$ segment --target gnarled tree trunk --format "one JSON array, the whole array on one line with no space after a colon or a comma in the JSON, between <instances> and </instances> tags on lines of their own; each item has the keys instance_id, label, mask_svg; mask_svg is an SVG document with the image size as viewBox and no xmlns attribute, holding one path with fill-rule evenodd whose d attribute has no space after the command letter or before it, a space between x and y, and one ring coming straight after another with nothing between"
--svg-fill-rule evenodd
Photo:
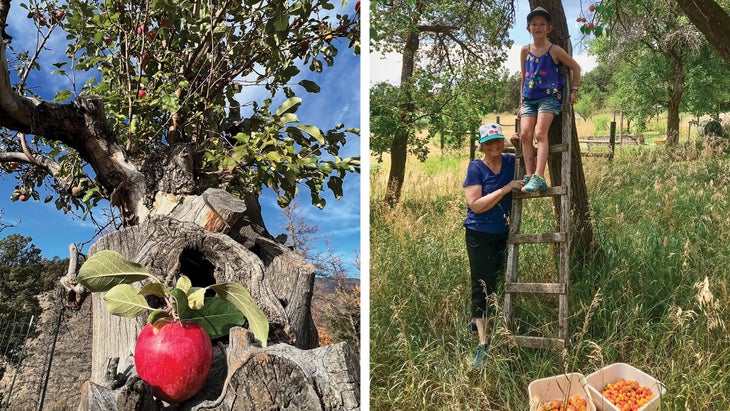
<instances>
[{"instance_id":1,"label":"gnarled tree trunk","mask_svg":"<svg viewBox=\"0 0 730 411\"><path fill-rule=\"evenodd\" d=\"M107 235L99 239L91 249L90 254L103 250L113 250L145 266L150 273L169 283L179 275L186 274L195 287L230 281L244 285L270 322L269 347L260 349L249 342L217 350L218 360L203 390L183 407L201 406L204 402L215 409L359 409L358 367L353 351L346 346L304 351L317 346L317 333L309 311L315 268L287 248L271 239L258 224L260 213L254 202L241 201L222 190L209 189L200 196L159 195L151 217L142 223ZM85 388L80 409L105 409L113 402L119 410L151 404L150 395L136 378L132 360L127 358L133 351L136 338L144 324L144 318L128 319L111 315L105 310L102 293L92 295L93 317L93 338L91 379ZM122 378L114 378L116 371L108 372L109 360L123 358ZM229 374L227 385L219 376ZM307 404L307 408L299 408L293 404ZM310 408L315 402L320 408Z\"/></svg>"}]
</instances>

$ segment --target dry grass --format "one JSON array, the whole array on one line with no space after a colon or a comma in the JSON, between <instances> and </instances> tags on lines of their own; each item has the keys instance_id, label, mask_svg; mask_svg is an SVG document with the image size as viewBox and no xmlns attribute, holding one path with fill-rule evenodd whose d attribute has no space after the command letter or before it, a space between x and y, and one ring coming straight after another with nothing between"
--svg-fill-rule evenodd
<instances>
[{"instance_id":1,"label":"dry grass","mask_svg":"<svg viewBox=\"0 0 730 411\"><path fill-rule=\"evenodd\" d=\"M382 206L388 165L372 169L371 181L371 410L466 410L528 410L527 385L534 379L571 371L587 374L612 362L628 362L663 381L668 388L660 409L724 410L730 401L730 334L725 325L730 319L730 218L730 156L724 151L687 143L675 151L652 147L620 149L612 163L603 158L584 158L584 169L601 257L583 266L573 266L570 299L571 342L562 354L516 348L509 329L499 320L494 332L488 368L473 370L469 364L477 341L467 329L469 299L468 272L461 225L465 208L461 186L469 154L433 155L424 165L410 159L401 203L393 209ZM550 329L553 319L550 301L522 301L523 324ZM537 252L522 254L521 265L528 276L544 272L551 257ZM549 210L531 210L525 218L537 225L552 219Z\"/></svg>"}]
</instances>

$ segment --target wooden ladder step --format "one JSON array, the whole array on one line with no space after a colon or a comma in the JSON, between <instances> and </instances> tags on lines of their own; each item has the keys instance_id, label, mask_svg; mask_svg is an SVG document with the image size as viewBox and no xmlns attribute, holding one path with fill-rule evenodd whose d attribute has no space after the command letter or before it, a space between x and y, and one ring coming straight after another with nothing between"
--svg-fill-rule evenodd
<instances>
[{"instance_id":1,"label":"wooden ladder step","mask_svg":"<svg viewBox=\"0 0 730 411\"><path fill-rule=\"evenodd\" d=\"M568 150L569 145L565 143L561 143L559 144L555 144L550 146L548 152L550 154L558 153L567 152ZM523 158L523 155L522 150L517 150L516 155L517 158Z\"/></svg>"},{"instance_id":2,"label":"wooden ladder step","mask_svg":"<svg viewBox=\"0 0 730 411\"><path fill-rule=\"evenodd\" d=\"M527 234L514 234L510 235L508 242L510 244L526 244L549 243L563 243L566 241L567 237L566 233L560 232L556 233Z\"/></svg>"},{"instance_id":3,"label":"wooden ladder step","mask_svg":"<svg viewBox=\"0 0 730 411\"><path fill-rule=\"evenodd\" d=\"M565 295L567 292L567 285L563 283L533 283L511 282L505 282L505 292L512 293L525 293L548 294L556 294Z\"/></svg>"},{"instance_id":4,"label":"wooden ladder step","mask_svg":"<svg viewBox=\"0 0 730 411\"><path fill-rule=\"evenodd\" d=\"M513 336L518 344L523 347L552 350L556 351L560 351L564 348L565 344L565 340L560 338L534 337L530 336Z\"/></svg>"},{"instance_id":5,"label":"wooden ladder step","mask_svg":"<svg viewBox=\"0 0 730 411\"><path fill-rule=\"evenodd\" d=\"M547 189L534 192L530 193L516 192L513 193L513 199L518 199L535 198L542 197L557 196L567 194L567 186L560 186L548 187Z\"/></svg>"}]
</instances>

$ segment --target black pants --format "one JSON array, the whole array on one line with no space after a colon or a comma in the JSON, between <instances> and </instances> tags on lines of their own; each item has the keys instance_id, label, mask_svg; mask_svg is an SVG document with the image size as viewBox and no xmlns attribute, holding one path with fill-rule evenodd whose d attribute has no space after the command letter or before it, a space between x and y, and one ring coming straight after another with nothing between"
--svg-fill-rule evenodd
<instances>
[{"instance_id":1,"label":"black pants","mask_svg":"<svg viewBox=\"0 0 730 411\"><path fill-rule=\"evenodd\" d=\"M480 318L489 313L491 309L487 302L487 296L496 292L498 280L503 280L506 266L507 244L508 233L500 234L492 234L466 229L465 237L471 275L471 305L473 318Z\"/></svg>"}]
</instances>

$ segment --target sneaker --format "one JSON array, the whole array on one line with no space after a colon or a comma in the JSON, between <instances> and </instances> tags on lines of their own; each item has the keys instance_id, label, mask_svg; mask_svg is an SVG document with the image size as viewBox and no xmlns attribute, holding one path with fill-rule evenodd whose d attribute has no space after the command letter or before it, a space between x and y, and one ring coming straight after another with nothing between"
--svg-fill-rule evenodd
<instances>
[{"instance_id":1,"label":"sneaker","mask_svg":"<svg viewBox=\"0 0 730 411\"><path fill-rule=\"evenodd\" d=\"M486 359L487 354L486 353L488 349L489 345L485 343L486 344L481 344L477 346L476 354L474 359L472 362L472 366L475 367L481 367Z\"/></svg>"},{"instance_id":2,"label":"sneaker","mask_svg":"<svg viewBox=\"0 0 730 411\"><path fill-rule=\"evenodd\" d=\"M531 178L532 177L528 175L524 175L523 180L525 184L526 185L529 181ZM517 192L521 192L523 188L519 187L513 187L512 191Z\"/></svg>"},{"instance_id":3,"label":"sneaker","mask_svg":"<svg viewBox=\"0 0 730 411\"><path fill-rule=\"evenodd\" d=\"M522 188L522 192L533 192L546 189L548 188L545 179L534 173L529 182Z\"/></svg>"}]
</instances>

